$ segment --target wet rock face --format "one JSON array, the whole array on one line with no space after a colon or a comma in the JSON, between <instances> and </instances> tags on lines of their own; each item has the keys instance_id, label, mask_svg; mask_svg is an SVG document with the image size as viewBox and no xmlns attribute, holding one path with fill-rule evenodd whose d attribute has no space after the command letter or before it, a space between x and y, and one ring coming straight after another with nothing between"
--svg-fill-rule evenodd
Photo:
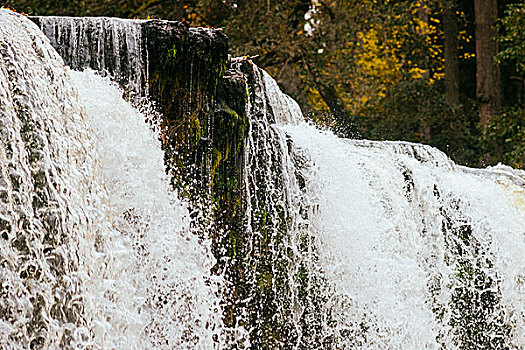
<instances>
[{"instance_id":1,"label":"wet rock face","mask_svg":"<svg viewBox=\"0 0 525 350\"><path fill-rule=\"evenodd\" d=\"M170 168L176 170L182 178L195 178L199 184L199 191L208 188L211 180L212 144L214 124L214 111L220 103L217 99L217 92L226 70L228 45L226 36L215 30L199 28L189 28L179 22L159 21L149 21L144 23L144 30L148 55L149 89L150 98L156 101L163 116L162 127L162 138L167 150L167 162Z\"/></svg>"}]
</instances>

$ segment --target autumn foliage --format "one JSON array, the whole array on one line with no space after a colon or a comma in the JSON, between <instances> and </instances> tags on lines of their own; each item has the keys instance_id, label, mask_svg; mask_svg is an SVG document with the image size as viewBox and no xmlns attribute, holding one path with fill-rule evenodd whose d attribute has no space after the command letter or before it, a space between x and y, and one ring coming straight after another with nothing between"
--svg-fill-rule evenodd
<instances>
[{"instance_id":1,"label":"autumn foliage","mask_svg":"<svg viewBox=\"0 0 525 350\"><path fill-rule=\"evenodd\" d=\"M524 6L517 0L499 0L497 9L475 7L475 0L421 0L417 1L369 0L358 1L336 0L79 0L68 1L49 0L4 0L0 2L30 14L44 15L111 16L130 18L158 18L185 21L194 26L209 26L222 29L230 38L230 49L235 56L250 55L278 81L284 91L296 99L307 116L318 124L331 128L344 136L377 139L396 139L427 143L440 148L462 163L472 165L488 164L503 161L517 167L523 167L523 155L519 154L524 142L519 136L523 134L525 71ZM489 23L487 28L499 36L499 55L476 58L476 46L487 40L497 47L496 37L475 39L481 16L498 19L497 23ZM502 85L480 95L480 80L482 76L499 77ZM495 96L488 111L483 96Z\"/></svg>"}]
</instances>

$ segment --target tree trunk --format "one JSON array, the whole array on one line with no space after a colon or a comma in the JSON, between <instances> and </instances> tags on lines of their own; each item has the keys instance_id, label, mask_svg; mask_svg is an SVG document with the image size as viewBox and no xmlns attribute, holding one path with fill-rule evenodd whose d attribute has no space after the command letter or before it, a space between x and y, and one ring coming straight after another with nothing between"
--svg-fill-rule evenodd
<instances>
[{"instance_id":1,"label":"tree trunk","mask_svg":"<svg viewBox=\"0 0 525 350\"><path fill-rule=\"evenodd\" d=\"M416 30L417 33L420 37L420 45L425 48L428 34L429 22L428 8L426 0L418 1L418 9L417 13L420 24ZM426 80L430 78L429 65L429 61L428 52L426 52L422 63L423 64L424 72L421 77Z\"/></svg>"},{"instance_id":2,"label":"tree trunk","mask_svg":"<svg viewBox=\"0 0 525 350\"><path fill-rule=\"evenodd\" d=\"M492 118L499 114L501 103L500 80L499 67L495 65L494 58L497 54L498 50L498 46L496 38L497 32L494 26L497 19L497 0L474 0L475 13L476 35L476 94L478 102L478 106L483 132L485 134L487 126Z\"/></svg>"},{"instance_id":3,"label":"tree trunk","mask_svg":"<svg viewBox=\"0 0 525 350\"><path fill-rule=\"evenodd\" d=\"M333 86L328 86L325 85L317 87L321 97L327 105L329 107L330 111L335 118L338 124L338 129L344 133L344 136L353 137L357 137L357 130L355 126L351 121L350 114L346 108L342 100L336 90Z\"/></svg>"},{"instance_id":4,"label":"tree trunk","mask_svg":"<svg viewBox=\"0 0 525 350\"><path fill-rule=\"evenodd\" d=\"M445 7L443 15L444 45L445 71L445 81L446 99L449 105L454 108L459 105L459 62L458 55L457 32L456 4L455 0L450 0L445 3Z\"/></svg>"}]
</instances>

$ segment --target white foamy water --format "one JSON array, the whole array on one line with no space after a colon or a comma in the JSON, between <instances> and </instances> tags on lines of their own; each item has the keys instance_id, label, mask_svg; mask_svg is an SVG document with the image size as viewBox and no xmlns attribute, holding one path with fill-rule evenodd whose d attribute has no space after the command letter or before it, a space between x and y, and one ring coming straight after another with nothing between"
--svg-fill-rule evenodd
<instances>
[{"instance_id":1,"label":"white foamy water","mask_svg":"<svg viewBox=\"0 0 525 350\"><path fill-rule=\"evenodd\" d=\"M257 189L266 188L264 193L283 195L276 203L286 203L287 240L277 249L288 250L290 285L287 298L295 305L292 313L298 332L297 347L316 340L316 347L382 349L521 349L525 344L525 283L525 172L502 166L485 169L472 169L455 165L445 154L429 146L404 142L379 142L342 139L305 123L300 111L266 74L254 69L260 91L250 111L251 133L248 138L247 163L247 180L257 184L257 174L266 173ZM299 297L303 291L296 281L298 275L307 279L306 300ZM306 276L298 271L298 266L307 267ZM278 205L270 214L279 211Z\"/></svg>"},{"instance_id":2,"label":"white foamy water","mask_svg":"<svg viewBox=\"0 0 525 350\"><path fill-rule=\"evenodd\" d=\"M85 281L86 297L86 318L94 323L95 341L100 339L105 348L142 348L148 344L157 348L209 348L214 346L213 335L219 341L221 334L221 316L218 295L219 277L211 277L210 270L214 263L209 241L199 241L196 235L189 231L188 209L170 190L168 178L164 170L163 155L158 138L145 122L145 116L139 113L121 98L122 92L115 86L90 71L71 73L82 103L86 108L87 123L93 130L93 140L100 165L101 182L107 193L97 234L83 252L87 277Z\"/></svg>"},{"instance_id":3,"label":"white foamy water","mask_svg":"<svg viewBox=\"0 0 525 350\"><path fill-rule=\"evenodd\" d=\"M312 215L312 224L320 239L320 262L325 275L334 289L327 307L336 307L336 325L328 331L336 333L338 347L357 346L364 348L383 349L491 348L522 348L525 344L524 333L525 277L525 226L524 187L510 177L494 177L494 170L465 171L457 167L440 152L429 147L405 143L359 142L341 139L328 132L321 132L312 126L304 125L283 127L295 144L309 155L314 165L310 170L307 187L317 200L318 208ZM523 178L523 172L514 171L513 176ZM465 334L477 329L482 335ZM353 339L345 335L345 331L352 335Z\"/></svg>"},{"instance_id":4,"label":"white foamy water","mask_svg":"<svg viewBox=\"0 0 525 350\"><path fill-rule=\"evenodd\" d=\"M148 348L207 349L218 347L222 341L222 325L218 294L220 278L211 276L210 269L214 263L209 242L190 232L187 206L170 190L158 137L145 121L146 117L122 99L122 92L115 85L89 71L83 73L68 71L48 40L31 21L12 12L0 10L0 124L1 130L0 167L0 260L1 293L0 298L0 348L5 349L39 348L140 349Z\"/></svg>"},{"instance_id":5,"label":"white foamy water","mask_svg":"<svg viewBox=\"0 0 525 350\"><path fill-rule=\"evenodd\" d=\"M242 285L237 296L226 296L226 282L209 272L215 263L206 234L191 232L187 205L171 192L158 137L144 121L148 118L122 99L122 90L91 71L71 72L35 25L20 15L0 9L0 349L36 348L107 349L202 349L238 347L313 348L348 349L521 349L525 348L525 172L501 166L481 170L457 166L443 153L428 146L399 142L356 141L339 138L305 123L297 104L281 92L274 80L254 66L252 93L247 108L249 132L245 144L242 195L245 201L240 261L234 261ZM115 43L136 49L141 37L132 23L118 21L106 28L106 20L86 21L84 29L116 28ZM236 304L234 329L224 329L220 297ZM53 19L41 22L56 37L60 37ZM73 40L76 50L85 47Z\"/></svg>"}]
</instances>

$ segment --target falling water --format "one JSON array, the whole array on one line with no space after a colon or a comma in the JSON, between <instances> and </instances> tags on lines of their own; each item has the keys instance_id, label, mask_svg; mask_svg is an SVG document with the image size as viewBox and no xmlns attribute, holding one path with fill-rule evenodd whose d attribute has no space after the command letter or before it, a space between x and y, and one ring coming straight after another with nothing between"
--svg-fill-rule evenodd
<instances>
[{"instance_id":1,"label":"falling water","mask_svg":"<svg viewBox=\"0 0 525 350\"><path fill-rule=\"evenodd\" d=\"M133 109L116 86L90 71L81 73L68 70L35 25L13 13L0 10L0 170L0 344L7 348L229 348L225 333L239 337L234 343L253 348L404 349L520 349L525 348L525 172L502 166L475 170L454 164L445 154L429 146L400 142L377 142L342 139L306 123L297 104L279 90L276 82L256 66L247 77L250 93L247 109L249 132L245 141L242 193L244 216L236 250L238 259L230 262L239 278L231 283L209 273L215 262L207 238L190 232L187 206L170 191L157 138L144 121L147 117ZM85 21L84 26L96 25L100 33L88 39L97 42L121 38L110 46L138 45L142 37L131 22L122 21L120 35L109 35L103 19ZM236 282L233 330L222 325L225 292ZM60 37L53 19L44 19L39 25L52 37ZM121 52L118 64L143 56L138 48ZM72 65L76 52L63 53ZM144 64L137 60L137 72L144 72ZM63 50L71 50L69 38ZM74 47L82 52L85 43Z\"/></svg>"},{"instance_id":2,"label":"falling water","mask_svg":"<svg viewBox=\"0 0 525 350\"><path fill-rule=\"evenodd\" d=\"M237 261L243 271L240 302L238 306L242 311L239 316L241 325L246 322L252 346L256 347L284 348L292 346L309 346L315 348L320 339L318 331L320 325L319 314L314 311L316 304L315 287L306 285L316 277L316 268L309 247L312 238L306 215L309 203L300 185L304 158L289 140L283 131L275 127L275 121L299 122L302 117L297 103L280 91L275 81L265 72L253 65L253 79L249 88L253 90L248 105L249 133L246 140L245 151L243 195L246 199L243 231L238 256L242 257L242 261ZM306 268L311 266L309 274L305 273Z\"/></svg>"},{"instance_id":3,"label":"falling water","mask_svg":"<svg viewBox=\"0 0 525 350\"><path fill-rule=\"evenodd\" d=\"M99 325L102 338L115 339L115 325L127 325L121 336L138 337L136 348L150 347L161 348L210 348L221 339L221 314L218 296L220 279L209 274L215 260L211 254L209 241L200 239L189 230L189 216L187 208L169 189L169 182L164 170L163 155L158 139L145 122L145 118L122 99L122 91L88 70L82 73L71 72L75 85L79 92L81 102L85 105L88 122L94 132L95 148L101 167L102 182L108 194L101 225L107 225L95 238L95 251L89 249L87 261L92 263L86 268L98 277L90 282L89 290L92 320L112 320ZM122 338L116 343L120 349L130 347ZM131 327L136 322L136 331ZM109 343L108 348L117 346Z\"/></svg>"},{"instance_id":4,"label":"falling water","mask_svg":"<svg viewBox=\"0 0 525 350\"><path fill-rule=\"evenodd\" d=\"M319 199L317 212L313 216L313 224L322 242L319 251L324 273L335 289L330 301L339 307L335 328L339 343L374 348L466 348L520 348L524 343L524 319L525 211L521 202L525 189L503 176L495 180L483 173L471 174L458 169L451 161L435 161L445 159L442 153L429 147L420 153L422 146L404 143L355 142L339 139L329 133L321 133L310 125L286 128L298 146L307 151L315 165L310 171L309 188ZM345 332L352 334L354 339L344 337Z\"/></svg>"},{"instance_id":5,"label":"falling water","mask_svg":"<svg viewBox=\"0 0 525 350\"><path fill-rule=\"evenodd\" d=\"M145 117L122 99L122 92L108 81L89 71L81 73L66 70L61 59L35 25L21 16L2 10L0 20L1 182L0 222L1 244L0 344L5 348L98 348L102 349L185 348L213 348L222 341L222 326L218 292L220 279L209 274L214 262L208 241L190 233L187 207L170 190L163 163L163 153L156 135L144 121Z\"/></svg>"},{"instance_id":6,"label":"falling water","mask_svg":"<svg viewBox=\"0 0 525 350\"><path fill-rule=\"evenodd\" d=\"M125 89L126 94L131 94L133 98L146 97L147 74L148 70L147 63L147 52L145 48L145 38L142 32L141 20L125 20L116 18L94 17L85 17L81 22L72 17L63 17L48 16L35 18L44 34L50 39L50 43L57 51L63 59L66 65L76 70L87 68L109 75Z\"/></svg>"},{"instance_id":7,"label":"falling water","mask_svg":"<svg viewBox=\"0 0 525 350\"><path fill-rule=\"evenodd\" d=\"M323 274L334 290L325 307L332 309L335 323L326 333L333 333L338 348L360 347L384 349L460 348L475 349L521 348L525 343L525 293L525 208L523 204L525 174L502 166L486 171L474 171L456 166L442 152L427 146L398 142L377 142L344 140L303 123L298 126L283 127L295 144L307 154L313 164L307 176L308 193L317 200L316 210L310 214L311 223L321 242L318 248Z\"/></svg>"},{"instance_id":8,"label":"falling water","mask_svg":"<svg viewBox=\"0 0 525 350\"><path fill-rule=\"evenodd\" d=\"M293 251L286 254L289 296L280 297L284 306L293 304L291 315L300 334L290 338L299 346L317 348L424 349L493 349L522 348L525 344L525 172L501 166L485 169L472 169L455 165L445 154L429 146L400 142L377 142L342 139L306 123L298 109L267 74L255 68L260 108L252 108L247 155L247 182L261 174L265 180L245 187L257 189L248 195L252 203L260 203L259 192L275 196L273 215L278 216L281 204L285 214L272 220L286 225L287 239L274 249L274 260L278 263L283 251ZM301 290L301 267L308 268L306 292ZM320 331L321 341L312 335ZM261 208L251 205L249 212ZM274 273L274 281L278 282L278 273ZM279 233L279 225L273 227Z\"/></svg>"}]
</instances>

